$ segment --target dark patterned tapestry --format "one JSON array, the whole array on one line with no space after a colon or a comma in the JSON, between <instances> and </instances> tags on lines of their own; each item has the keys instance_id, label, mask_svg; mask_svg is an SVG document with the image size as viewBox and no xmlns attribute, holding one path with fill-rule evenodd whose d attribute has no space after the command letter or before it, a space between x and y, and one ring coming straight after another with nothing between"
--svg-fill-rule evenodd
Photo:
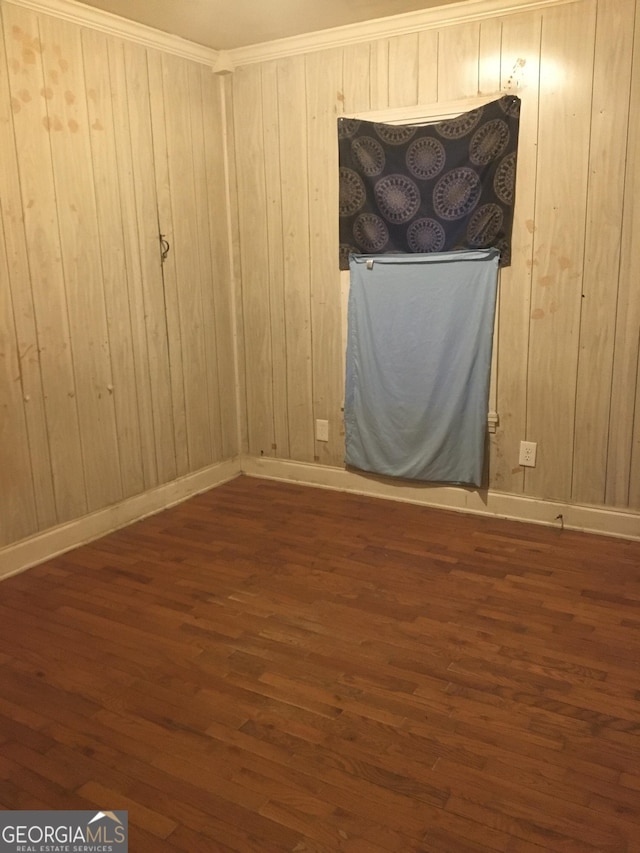
<instances>
[{"instance_id":1,"label":"dark patterned tapestry","mask_svg":"<svg viewBox=\"0 0 640 853\"><path fill-rule=\"evenodd\" d=\"M338 118L339 157L340 269L349 269L349 254L423 253L495 247L500 251L500 266L508 266L510 262L520 104L519 97L508 95L452 119L427 125L391 125L346 118Z\"/></svg>"}]
</instances>

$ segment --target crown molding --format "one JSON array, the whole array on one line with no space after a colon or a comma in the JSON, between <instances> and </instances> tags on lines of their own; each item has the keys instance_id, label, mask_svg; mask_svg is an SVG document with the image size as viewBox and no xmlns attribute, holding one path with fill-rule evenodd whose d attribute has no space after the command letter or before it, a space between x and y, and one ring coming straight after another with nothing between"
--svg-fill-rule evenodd
<instances>
[{"instance_id":1,"label":"crown molding","mask_svg":"<svg viewBox=\"0 0 640 853\"><path fill-rule=\"evenodd\" d=\"M433 29L572 3L580 0L467 0L443 7L433 7L415 12L374 19L363 22L224 51L218 51L105 11L70 0L0 0L0 4L12 4L67 21L209 66L217 74L231 74L237 67L276 59Z\"/></svg>"},{"instance_id":2,"label":"crown molding","mask_svg":"<svg viewBox=\"0 0 640 853\"><path fill-rule=\"evenodd\" d=\"M467 0L442 7L436 7L329 29L229 50L235 68L241 66L365 42L476 21L572 3L577 0Z\"/></svg>"},{"instance_id":3,"label":"crown molding","mask_svg":"<svg viewBox=\"0 0 640 853\"><path fill-rule=\"evenodd\" d=\"M138 23L108 12L70 0L0 0L0 4L9 4L24 7L38 13L51 16L113 36L124 39L209 66L218 73L230 70L228 54L224 54L222 61L220 52L153 28ZM220 69L221 63L225 70Z\"/></svg>"}]
</instances>

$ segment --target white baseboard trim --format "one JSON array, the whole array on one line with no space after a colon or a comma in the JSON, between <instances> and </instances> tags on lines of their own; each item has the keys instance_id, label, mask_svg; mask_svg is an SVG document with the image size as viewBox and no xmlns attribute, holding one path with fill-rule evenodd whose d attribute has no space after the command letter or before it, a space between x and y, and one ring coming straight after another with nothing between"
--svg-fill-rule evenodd
<instances>
[{"instance_id":1,"label":"white baseboard trim","mask_svg":"<svg viewBox=\"0 0 640 853\"><path fill-rule=\"evenodd\" d=\"M484 515L556 527L562 526L558 516L562 514L562 525L568 529L640 541L640 513L614 509L570 504L490 491L480 491L471 488L418 484L307 463L277 460L272 458L243 456L241 460L242 472L249 476L298 483L302 485L324 488L438 508Z\"/></svg>"},{"instance_id":2,"label":"white baseboard trim","mask_svg":"<svg viewBox=\"0 0 640 853\"><path fill-rule=\"evenodd\" d=\"M563 515L563 526L568 529L640 541L640 513L542 500L517 495L457 487L417 484L319 465L261 457L242 456L209 467L102 510L58 526L0 549L0 579L8 577L170 507L233 479L241 474L253 477L296 483L307 486L347 492L430 507L484 515L556 527L560 527L559 515Z\"/></svg>"},{"instance_id":3,"label":"white baseboard trim","mask_svg":"<svg viewBox=\"0 0 640 853\"><path fill-rule=\"evenodd\" d=\"M0 549L0 579L16 574L37 564L80 546L188 499L189 498L235 478L241 473L240 459L236 458L213 465L91 514L47 530L41 533Z\"/></svg>"}]
</instances>

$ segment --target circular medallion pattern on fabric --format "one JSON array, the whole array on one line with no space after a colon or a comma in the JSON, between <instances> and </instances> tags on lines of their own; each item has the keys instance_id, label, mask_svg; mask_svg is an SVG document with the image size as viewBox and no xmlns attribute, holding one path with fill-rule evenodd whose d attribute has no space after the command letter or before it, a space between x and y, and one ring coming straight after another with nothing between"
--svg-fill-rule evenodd
<instances>
[{"instance_id":1,"label":"circular medallion pattern on fabric","mask_svg":"<svg viewBox=\"0 0 640 853\"><path fill-rule=\"evenodd\" d=\"M433 192L433 204L437 215L443 219L450 221L460 218L470 213L476 205L481 195L481 181L475 171L467 167L461 167L449 171L442 176L436 185Z\"/></svg>"},{"instance_id":2,"label":"circular medallion pattern on fabric","mask_svg":"<svg viewBox=\"0 0 640 853\"><path fill-rule=\"evenodd\" d=\"M391 145L402 145L414 137L418 127L414 127L399 125L391 125L379 123L375 123L374 127L377 134L382 141Z\"/></svg>"},{"instance_id":3,"label":"circular medallion pattern on fabric","mask_svg":"<svg viewBox=\"0 0 640 853\"><path fill-rule=\"evenodd\" d=\"M515 189L516 157L516 152L512 152L505 157L499 164L494 177L493 185L494 191L499 200L508 205L512 205L514 201Z\"/></svg>"},{"instance_id":4,"label":"circular medallion pattern on fabric","mask_svg":"<svg viewBox=\"0 0 640 853\"><path fill-rule=\"evenodd\" d=\"M401 224L406 222L414 216L420 205L420 193L416 184L409 178L400 174L393 174L380 179L375 183L374 192L378 208L386 220L394 224Z\"/></svg>"},{"instance_id":5,"label":"circular medallion pattern on fabric","mask_svg":"<svg viewBox=\"0 0 640 853\"><path fill-rule=\"evenodd\" d=\"M351 144L352 152L364 174L370 177L379 175L383 171L385 164L385 157L383 147L374 137L364 136L353 140Z\"/></svg>"},{"instance_id":6,"label":"circular medallion pattern on fabric","mask_svg":"<svg viewBox=\"0 0 640 853\"><path fill-rule=\"evenodd\" d=\"M353 215L364 205L366 198L366 192L364 184L359 175L355 171L342 166L339 171L339 215L344 217Z\"/></svg>"},{"instance_id":7,"label":"circular medallion pattern on fabric","mask_svg":"<svg viewBox=\"0 0 640 853\"><path fill-rule=\"evenodd\" d=\"M499 205L492 203L484 204L474 212L470 220L467 230L467 237L470 245L474 247L486 247L494 244L494 242L501 230L503 222L503 213L502 209Z\"/></svg>"},{"instance_id":8,"label":"circular medallion pattern on fabric","mask_svg":"<svg viewBox=\"0 0 640 853\"><path fill-rule=\"evenodd\" d=\"M474 134L471 140L469 153L471 162L476 165L485 165L500 156L508 144L510 136L509 127L503 119L494 119L483 124Z\"/></svg>"},{"instance_id":9,"label":"circular medallion pattern on fabric","mask_svg":"<svg viewBox=\"0 0 640 853\"><path fill-rule=\"evenodd\" d=\"M432 179L441 172L444 166L446 157L444 146L439 140L433 137L422 137L411 143L406 154L406 165L412 175L418 179L427 180Z\"/></svg>"},{"instance_id":10,"label":"circular medallion pattern on fabric","mask_svg":"<svg viewBox=\"0 0 640 853\"><path fill-rule=\"evenodd\" d=\"M426 217L417 220L412 223L407 230L407 238L409 247L413 252L424 253L441 251L444 247L445 241L445 232L442 226L434 219Z\"/></svg>"},{"instance_id":11,"label":"circular medallion pattern on fabric","mask_svg":"<svg viewBox=\"0 0 640 853\"><path fill-rule=\"evenodd\" d=\"M484 107L479 107L450 120L445 121L435 124L434 128L439 135L447 139L457 139L463 137L469 133L477 126L484 112Z\"/></svg>"},{"instance_id":12,"label":"circular medallion pattern on fabric","mask_svg":"<svg viewBox=\"0 0 640 853\"><path fill-rule=\"evenodd\" d=\"M367 252L379 252L387 245L389 237L388 229L382 218L372 213L364 213L359 215L355 221L353 228L353 232L355 240L359 247Z\"/></svg>"},{"instance_id":13,"label":"circular medallion pattern on fabric","mask_svg":"<svg viewBox=\"0 0 640 853\"><path fill-rule=\"evenodd\" d=\"M361 122L360 120L351 118L338 118L338 138L341 139L351 138L359 129Z\"/></svg>"},{"instance_id":14,"label":"circular medallion pattern on fabric","mask_svg":"<svg viewBox=\"0 0 640 853\"><path fill-rule=\"evenodd\" d=\"M507 95L501 98L500 98L498 102L503 112L510 117L517 118L520 114L520 100L515 96Z\"/></svg>"}]
</instances>

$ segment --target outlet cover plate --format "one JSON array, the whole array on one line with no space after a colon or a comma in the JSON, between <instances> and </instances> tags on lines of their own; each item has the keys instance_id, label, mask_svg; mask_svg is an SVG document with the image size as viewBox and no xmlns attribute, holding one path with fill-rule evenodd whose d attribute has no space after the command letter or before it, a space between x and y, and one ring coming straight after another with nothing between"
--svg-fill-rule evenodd
<instances>
[{"instance_id":1,"label":"outlet cover plate","mask_svg":"<svg viewBox=\"0 0 640 853\"><path fill-rule=\"evenodd\" d=\"M328 442L329 438L329 424L328 420L320 419L316 419L316 440L319 441Z\"/></svg>"},{"instance_id":2,"label":"outlet cover plate","mask_svg":"<svg viewBox=\"0 0 640 853\"><path fill-rule=\"evenodd\" d=\"M535 467L537 454L537 442L521 441L520 445L519 460L519 465L525 467Z\"/></svg>"}]
</instances>

